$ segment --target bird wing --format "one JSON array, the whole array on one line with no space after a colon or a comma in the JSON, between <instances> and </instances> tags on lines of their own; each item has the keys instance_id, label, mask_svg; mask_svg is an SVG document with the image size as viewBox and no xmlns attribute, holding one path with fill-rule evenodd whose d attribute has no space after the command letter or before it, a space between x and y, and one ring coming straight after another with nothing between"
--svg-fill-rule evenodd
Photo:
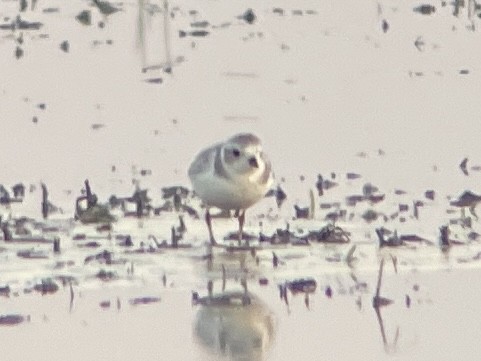
<instances>
[{"instance_id":1,"label":"bird wing","mask_svg":"<svg viewBox=\"0 0 481 361\"><path fill-rule=\"evenodd\" d=\"M263 173L261 176L260 180L261 184L266 184L271 180L272 176L271 171L272 171L272 167L271 163L269 159L265 153L261 153L261 159L263 160L265 164L265 168Z\"/></svg>"},{"instance_id":2,"label":"bird wing","mask_svg":"<svg viewBox=\"0 0 481 361\"><path fill-rule=\"evenodd\" d=\"M206 170L210 170L213 159L216 153L216 148L219 146L215 145L200 152L196 157L190 166L188 173L189 177L191 177L206 172Z\"/></svg>"}]
</instances>

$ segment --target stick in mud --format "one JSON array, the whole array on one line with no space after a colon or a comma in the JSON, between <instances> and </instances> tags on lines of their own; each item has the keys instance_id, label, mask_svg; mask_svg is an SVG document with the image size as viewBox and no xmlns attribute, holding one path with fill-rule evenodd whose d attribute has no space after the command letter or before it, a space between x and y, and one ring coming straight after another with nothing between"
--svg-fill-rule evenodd
<instances>
[{"instance_id":1,"label":"stick in mud","mask_svg":"<svg viewBox=\"0 0 481 361\"><path fill-rule=\"evenodd\" d=\"M307 309L310 310L310 305L309 294L307 291L305 294L304 302Z\"/></svg>"},{"instance_id":2,"label":"stick in mud","mask_svg":"<svg viewBox=\"0 0 481 361\"><path fill-rule=\"evenodd\" d=\"M246 295L248 292L247 281L245 277L242 277L240 281L242 288L243 286L244 292Z\"/></svg>"},{"instance_id":3,"label":"stick in mud","mask_svg":"<svg viewBox=\"0 0 481 361\"><path fill-rule=\"evenodd\" d=\"M224 292L226 287L226 269L223 263L222 266L222 292Z\"/></svg>"},{"instance_id":4,"label":"stick in mud","mask_svg":"<svg viewBox=\"0 0 481 361\"><path fill-rule=\"evenodd\" d=\"M348 266L351 268L353 267L353 262L355 261L356 257L354 257L354 253L356 249L356 245L353 245L349 250L346 256L345 260Z\"/></svg>"},{"instance_id":5,"label":"stick in mud","mask_svg":"<svg viewBox=\"0 0 481 361\"><path fill-rule=\"evenodd\" d=\"M96 205L97 203L97 196L92 193L88 178L83 182L85 183L85 187L87 203L87 209L89 209Z\"/></svg>"},{"instance_id":6,"label":"stick in mud","mask_svg":"<svg viewBox=\"0 0 481 361\"><path fill-rule=\"evenodd\" d=\"M211 280L209 280L207 284L208 295L211 299L213 296L213 281Z\"/></svg>"},{"instance_id":7,"label":"stick in mud","mask_svg":"<svg viewBox=\"0 0 481 361\"><path fill-rule=\"evenodd\" d=\"M175 231L175 227L173 225L171 228L171 240L172 248L178 248L178 238Z\"/></svg>"},{"instance_id":8,"label":"stick in mud","mask_svg":"<svg viewBox=\"0 0 481 361\"><path fill-rule=\"evenodd\" d=\"M449 230L448 226L444 226L440 227L440 240L441 246L443 246L445 247L450 245L449 238Z\"/></svg>"},{"instance_id":9,"label":"stick in mud","mask_svg":"<svg viewBox=\"0 0 481 361\"><path fill-rule=\"evenodd\" d=\"M310 189L309 192L310 203L309 212L309 216L308 218L312 220L315 216L315 200L314 193L312 189Z\"/></svg>"},{"instance_id":10,"label":"stick in mud","mask_svg":"<svg viewBox=\"0 0 481 361\"><path fill-rule=\"evenodd\" d=\"M53 252L58 254L59 252L60 254L60 238L56 237L53 242Z\"/></svg>"},{"instance_id":11,"label":"stick in mud","mask_svg":"<svg viewBox=\"0 0 481 361\"><path fill-rule=\"evenodd\" d=\"M3 233L3 240L6 241L11 241L13 237L11 232L9 228L8 229L8 225L6 222L2 223L1 220L1 216L0 219L0 227Z\"/></svg>"},{"instance_id":12,"label":"stick in mud","mask_svg":"<svg viewBox=\"0 0 481 361\"><path fill-rule=\"evenodd\" d=\"M46 219L48 218L48 191L46 185L43 183L41 183L42 193L42 198L41 209L43 218Z\"/></svg>"},{"instance_id":13,"label":"stick in mud","mask_svg":"<svg viewBox=\"0 0 481 361\"><path fill-rule=\"evenodd\" d=\"M318 190L318 194L319 196L323 196L324 195L323 186L323 179L322 175L319 174L318 177L318 181L316 183L316 187Z\"/></svg>"},{"instance_id":14,"label":"stick in mud","mask_svg":"<svg viewBox=\"0 0 481 361\"><path fill-rule=\"evenodd\" d=\"M274 269L275 268L279 267L278 266L279 260L277 256L274 252L272 252L273 255L272 260Z\"/></svg>"},{"instance_id":15,"label":"stick in mud","mask_svg":"<svg viewBox=\"0 0 481 361\"><path fill-rule=\"evenodd\" d=\"M74 297L74 293L73 288L71 280L69 283L70 291L70 311L71 313L73 309Z\"/></svg>"},{"instance_id":16,"label":"stick in mud","mask_svg":"<svg viewBox=\"0 0 481 361\"><path fill-rule=\"evenodd\" d=\"M164 0L164 35L165 50L166 64L165 70L167 73L171 73L172 71L171 48L170 39L170 26L169 7L168 0Z\"/></svg>"}]
</instances>

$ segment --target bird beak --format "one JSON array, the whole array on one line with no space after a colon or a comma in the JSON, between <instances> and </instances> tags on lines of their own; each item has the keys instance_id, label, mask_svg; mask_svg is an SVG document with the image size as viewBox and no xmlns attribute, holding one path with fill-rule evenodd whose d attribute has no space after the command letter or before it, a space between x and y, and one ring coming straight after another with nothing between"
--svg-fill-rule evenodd
<instances>
[{"instance_id":1,"label":"bird beak","mask_svg":"<svg viewBox=\"0 0 481 361\"><path fill-rule=\"evenodd\" d=\"M259 165L257 160L256 157L253 157L249 158L249 165L256 168L259 168Z\"/></svg>"}]
</instances>

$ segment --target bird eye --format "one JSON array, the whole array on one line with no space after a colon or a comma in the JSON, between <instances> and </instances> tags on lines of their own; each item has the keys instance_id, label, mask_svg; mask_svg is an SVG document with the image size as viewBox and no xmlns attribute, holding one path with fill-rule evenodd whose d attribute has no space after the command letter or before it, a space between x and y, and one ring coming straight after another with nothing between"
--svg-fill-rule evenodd
<instances>
[{"instance_id":1,"label":"bird eye","mask_svg":"<svg viewBox=\"0 0 481 361\"><path fill-rule=\"evenodd\" d=\"M240 151L238 149L234 149L233 151L233 155L236 157L239 157L240 155Z\"/></svg>"}]
</instances>

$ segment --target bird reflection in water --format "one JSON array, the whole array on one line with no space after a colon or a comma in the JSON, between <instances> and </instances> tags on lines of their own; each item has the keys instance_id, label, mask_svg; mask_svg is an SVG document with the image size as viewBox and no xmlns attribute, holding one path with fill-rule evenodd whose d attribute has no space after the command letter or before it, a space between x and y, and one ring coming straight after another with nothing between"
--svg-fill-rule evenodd
<instances>
[{"instance_id":1,"label":"bird reflection in water","mask_svg":"<svg viewBox=\"0 0 481 361\"><path fill-rule=\"evenodd\" d=\"M265 304L254 295L247 291L234 291L215 294L200 298L196 292L193 295L193 304L199 306L194 328L195 335L203 345L207 346L212 351L227 356L232 360L239 361L250 361L263 360L266 352L271 345L274 335L274 320L272 314Z\"/></svg>"}]
</instances>

